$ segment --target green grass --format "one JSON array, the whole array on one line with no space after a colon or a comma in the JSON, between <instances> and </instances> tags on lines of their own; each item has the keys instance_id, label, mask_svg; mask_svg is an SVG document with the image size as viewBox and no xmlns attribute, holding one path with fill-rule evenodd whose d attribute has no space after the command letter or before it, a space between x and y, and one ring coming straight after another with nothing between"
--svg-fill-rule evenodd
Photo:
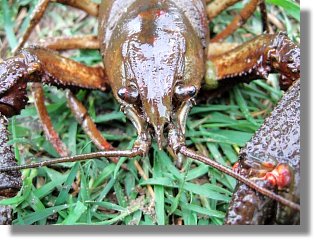
<instances>
[{"instance_id":1,"label":"green grass","mask_svg":"<svg viewBox=\"0 0 315 240\"><path fill-rule=\"evenodd\" d=\"M188 159L180 170L175 167L174 161L167 152L158 150L154 143L148 157L131 159L122 158L121 161L127 164L130 171L126 171L105 159L95 159L79 163L60 164L56 167L47 167L23 171L23 187L16 197L2 201L2 203L14 206L15 217L14 224L55 224L66 225L81 224L106 225L110 224L155 225L183 224L188 225L221 225L236 183L234 179L199 162ZM227 166L231 166L237 161L239 149L247 142L263 122L282 95L277 86L277 77L272 74L269 83L260 80L237 86L220 98L208 103L204 102L194 107L188 119L186 139L189 147L198 151ZM119 149L129 149L136 138L136 130L120 111L120 107L110 93L80 90L76 96L82 100L105 137ZM14 147L19 163L24 163L30 159L37 161L58 156L50 143L46 142L30 95L30 103L20 115L11 118L10 130L12 134L11 143ZM72 154L89 153L97 150L74 119L66 105L65 93L53 87L45 86L47 108L56 129ZM65 6L55 5L54 11L49 11L34 39L57 35L76 35L80 33L96 33L96 21L92 18L85 18L80 11L68 11ZM27 6L30 13L37 1L18 1L8 8L8 0L1 0L0 17L0 28L2 51L8 54L29 22L29 13L20 24L17 30L14 25L16 17L23 6ZM287 0L279 9L268 3L268 10L283 22L292 39L299 42L299 10L292 1ZM243 42L261 33L260 14L257 10L255 15L227 41ZM73 51L67 55L78 61L91 65L101 62L98 51ZM239 10L245 3L240 3L225 11L211 23L211 29L216 32L223 28L231 19L230 12ZM145 180L138 175L133 163L137 159L149 179ZM155 193L154 203L147 191L147 184L152 185ZM48 22L55 22L53 32ZM276 4L282 1L267 1ZM261 114L251 115L266 110Z\"/></svg>"}]
</instances>

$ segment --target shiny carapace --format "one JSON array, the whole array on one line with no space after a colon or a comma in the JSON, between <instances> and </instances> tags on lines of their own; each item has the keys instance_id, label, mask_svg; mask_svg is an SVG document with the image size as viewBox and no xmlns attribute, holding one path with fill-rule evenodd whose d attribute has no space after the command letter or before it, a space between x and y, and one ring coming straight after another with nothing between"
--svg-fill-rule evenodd
<instances>
[{"instance_id":1,"label":"shiny carapace","mask_svg":"<svg viewBox=\"0 0 315 240\"><path fill-rule=\"evenodd\" d=\"M177 0L173 1L149 0L120 0L116 1L103 1L100 8L99 40L101 45L101 50L112 90L117 100L121 103L125 113L137 127L141 143L151 137L146 133L151 132L161 148L169 136L166 128L176 128L176 134L183 136L186 116L192 103L193 98L199 89L205 72L205 51L208 40L208 28L204 2L200 0L196 1Z\"/></svg>"}]
</instances>

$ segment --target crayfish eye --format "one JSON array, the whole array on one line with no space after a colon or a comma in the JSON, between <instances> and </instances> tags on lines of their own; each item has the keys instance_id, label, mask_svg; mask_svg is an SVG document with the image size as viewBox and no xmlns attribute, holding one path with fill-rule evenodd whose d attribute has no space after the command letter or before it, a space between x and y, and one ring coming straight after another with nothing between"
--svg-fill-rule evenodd
<instances>
[{"instance_id":1,"label":"crayfish eye","mask_svg":"<svg viewBox=\"0 0 315 240\"><path fill-rule=\"evenodd\" d=\"M139 99L139 93L137 88L133 86L129 86L127 87L123 87L119 89L117 93L119 97L119 98L128 103L132 104L136 103Z\"/></svg>"},{"instance_id":2,"label":"crayfish eye","mask_svg":"<svg viewBox=\"0 0 315 240\"><path fill-rule=\"evenodd\" d=\"M184 101L195 96L197 91L195 86L188 86L176 85L174 93L176 98L180 101Z\"/></svg>"}]
</instances>

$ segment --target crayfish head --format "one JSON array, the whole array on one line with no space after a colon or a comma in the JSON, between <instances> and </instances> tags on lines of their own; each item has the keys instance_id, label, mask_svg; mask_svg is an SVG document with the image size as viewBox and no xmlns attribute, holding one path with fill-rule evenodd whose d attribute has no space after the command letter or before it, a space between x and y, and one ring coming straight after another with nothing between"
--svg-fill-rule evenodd
<instances>
[{"instance_id":1,"label":"crayfish head","mask_svg":"<svg viewBox=\"0 0 315 240\"><path fill-rule=\"evenodd\" d=\"M183 102L194 96L197 92L197 88L193 86L187 86L183 79L185 68L185 38L181 33L161 30L150 34L146 34L138 33L129 38L125 43L123 48L124 66L123 64L125 79L124 86L118 90L118 95L121 100L133 105L147 126L146 128L150 129L161 150L166 144L167 127L171 123L176 124L177 120L174 113L179 109Z\"/></svg>"},{"instance_id":2,"label":"crayfish head","mask_svg":"<svg viewBox=\"0 0 315 240\"><path fill-rule=\"evenodd\" d=\"M139 27L130 33L127 37L123 39L120 46L121 51L117 58L122 60L120 67L116 69L116 73L111 69L107 69L112 80L112 85L118 92L119 101L123 99L122 105L126 104L132 104L138 115L146 126L144 128L151 133L152 136L157 142L161 150L166 144L169 134L170 125L177 126L179 132L183 127L177 125L183 125L180 120L185 103L195 96L201 86L201 82L205 72L204 61L205 56L203 47L198 36L194 34L194 30L187 26L187 31L180 30L181 27L185 28L185 26L177 22L178 15L174 16L153 8L153 10L144 14L138 14L133 23ZM174 20L168 21L174 17L177 24L168 24ZM114 76L122 81L114 80Z\"/></svg>"}]
</instances>

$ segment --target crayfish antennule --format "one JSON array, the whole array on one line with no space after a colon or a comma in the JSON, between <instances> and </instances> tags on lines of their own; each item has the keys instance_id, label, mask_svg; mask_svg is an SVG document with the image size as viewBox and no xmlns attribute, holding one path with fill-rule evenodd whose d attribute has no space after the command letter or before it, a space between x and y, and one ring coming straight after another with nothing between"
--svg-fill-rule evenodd
<instances>
[{"instance_id":1,"label":"crayfish antennule","mask_svg":"<svg viewBox=\"0 0 315 240\"><path fill-rule=\"evenodd\" d=\"M162 144L162 140L160 136L157 136L157 141L159 149L160 150L162 150L163 146Z\"/></svg>"},{"instance_id":2,"label":"crayfish antennule","mask_svg":"<svg viewBox=\"0 0 315 240\"><path fill-rule=\"evenodd\" d=\"M165 141L164 136L164 124L162 125L160 125L155 128L155 130L156 140L158 144L159 150L162 150L164 141Z\"/></svg>"}]
</instances>

